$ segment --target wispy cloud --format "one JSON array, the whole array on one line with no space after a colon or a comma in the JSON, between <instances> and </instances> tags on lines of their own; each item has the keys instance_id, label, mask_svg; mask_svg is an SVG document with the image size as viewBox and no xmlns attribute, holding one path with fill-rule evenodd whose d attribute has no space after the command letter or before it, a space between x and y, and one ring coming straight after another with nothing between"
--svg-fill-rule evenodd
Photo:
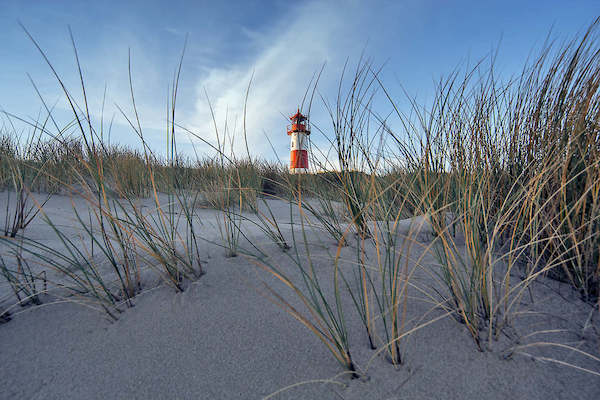
<instances>
[{"instance_id":1,"label":"wispy cloud","mask_svg":"<svg viewBox=\"0 0 600 400\"><path fill-rule=\"evenodd\" d=\"M235 133L234 148L237 154L245 154L242 126L245 95L248 85L252 79L247 105L246 124L248 144L256 154L269 154L271 150L265 133L279 150L288 143L284 128L286 123L285 116L295 110L300 104L311 78L320 68L323 63L328 63L330 69L344 61L345 57L360 50L360 45L353 48L349 47L350 43L356 42L356 25L359 9L352 5L342 9L330 3L314 2L290 11L289 16L275 25L268 33L247 32L247 36L259 44L262 48L249 63L231 65L210 69L196 84L195 114L191 124L205 138L215 140L215 131L205 92L210 99L221 136L226 119L231 133ZM339 79L339 72L329 75L333 79ZM326 87L328 82L321 82Z\"/></svg>"}]
</instances>

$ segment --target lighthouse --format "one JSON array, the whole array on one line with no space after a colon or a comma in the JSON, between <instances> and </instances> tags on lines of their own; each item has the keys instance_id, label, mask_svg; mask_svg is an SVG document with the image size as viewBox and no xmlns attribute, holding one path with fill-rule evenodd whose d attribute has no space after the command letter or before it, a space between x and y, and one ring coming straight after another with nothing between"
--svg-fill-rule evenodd
<instances>
[{"instance_id":1,"label":"lighthouse","mask_svg":"<svg viewBox=\"0 0 600 400\"><path fill-rule=\"evenodd\" d=\"M291 137L290 160L290 172L294 174L308 172L308 153L307 149L308 141L308 135L310 135L310 130L308 126L307 118L301 114L299 108L297 113L290 117L292 123L287 128L287 134Z\"/></svg>"}]
</instances>

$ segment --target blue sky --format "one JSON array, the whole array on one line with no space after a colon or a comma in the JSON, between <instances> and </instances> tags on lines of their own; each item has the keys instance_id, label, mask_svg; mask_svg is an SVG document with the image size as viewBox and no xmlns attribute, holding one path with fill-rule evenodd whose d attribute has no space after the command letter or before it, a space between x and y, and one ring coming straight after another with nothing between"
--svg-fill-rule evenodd
<instances>
[{"instance_id":1,"label":"blue sky","mask_svg":"<svg viewBox=\"0 0 600 400\"><path fill-rule=\"evenodd\" d=\"M128 49L131 49L134 87L142 124L148 143L158 152L164 152L167 94L187 33L188 37L177 108L177 122L193 130L212 143L216 139L205 92L210 97L221 134L226 121L235 138L233 148L239 155L245 147L240 136L245 92L251 77L253 81L248 101L247 128L249 145L253 154L273 159L275 155L265 136L269 138L282 161L287 161L289 144L285 131L285 114L291 114L300 103L311 77L326 63L319 87L322 96L333 102L344 62L356 63L362 52L376 65L385 64L382 74L383 82L399 105L406 105L402 88L419 102L425 103L431 98L435 81L459 68L466 68L499 48L496 70L505 77L518 73L530 53L540 48L551 29L556 40L565 41L584 30L600 12L599 1L304 1L100 1L22 1L0 0L0 109L27 119L36 118L42 106L28 77L29 72L48 104L56 104L56 118L64 124L70 120L66 102L48 67L17 23L21 21L40 44L76 99L81 102L77 72L67 28L72 28L82 64L93 123L99 127L104 87L107 91L104 116L107 121L114 117L111 142L134 146L138 140L117 110L116 105L131 114L127 69ZM312 108L312 121L327 132L329 127L323 105L319 99ZM181 150L192 155L188 137L182 133L179 139ZM325 146L323 138L313 134L315 143ZM206 146L196 142L198 151L206 151ZM381 113L386 115L386 103L381 101Z\"/></svg>"}]
</instances>

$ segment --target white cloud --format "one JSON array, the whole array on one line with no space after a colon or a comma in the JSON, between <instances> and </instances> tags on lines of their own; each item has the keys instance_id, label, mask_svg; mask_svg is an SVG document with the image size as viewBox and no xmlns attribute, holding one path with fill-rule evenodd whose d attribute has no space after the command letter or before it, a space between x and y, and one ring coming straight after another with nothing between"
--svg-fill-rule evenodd
<instances>
[{"instance_id":1,"label":"white cloud","mask_svg":"<svg viewBox=\"0 0 600 400\"><path fill-rule=\"evenodd\" d=\"M368 4L357 2L314 2L293 7L277 21L267 21L260 28L222 26L224 30L239 28L238 40L244 43L243 54L228 54L227 43L217 40L218 33L191 34L183 67L183 79L177 104L177 121L215 144L215 133L205 90L212 103L218 128L222 131L226 118L231 132L235 134L235 152L242 157L246 155L242 130L244 102L248 84L252 78L246 120L249 147L254 155L273 159L271 147L265 137L266 132L283 161L287 160L289 144L285 133L286 117L292 114L299 105L312 77L327 62L327 67L319 85L320 90L327 94L329 88L335 89L345 57L358 57L368 38L363 35L369 25ZM132 48L132 74L138 112L149 143L156 151L164 151L167 90L183 44L184 29L169 25L162 28L161 32L167 33L167 42L151 35L146 37L141 22L125 27L116 22L103 28L101 33L92 39L74 30L82 64L92 119L98 126L105 83L108 89L104 113L105 125L116 114L112 140L130 146L139 145L139 141L114 106L118 103L129 116L133 117L127 70L127 49ZM49 51L72 94L82 107L82 97L68 38L64 37L66 55L53 49ZM41 61L40 67L33 76L41 79L40 89L51 104L57 98L63 99L57 106L66 112L65 122L69 119L68 106L53 79ZM184 133L180 131L180 150L191 155L191 149L185 146ZM316 121L317 113L314 107L311 117ZM200 150L208 149L195 140Z\"/></svg>"},{"instance_id":2,"label":"white cloud","mask_svg":"<svg viewBox=\"0 0 600 400\"><path fill-rule=\"evenodd\" d=\"M361 11L350 5L345 8L314 2L290 12L288 16L270 31L265 34L249 35L253 40L262 42L263 48L250 63L210 69L197 83L197 99L195 103L195 114L190 121L195 130L205 138L216 142L214 129L209 107L205 95L205 89L212 104L220 135L227 115L229 129L236 127L234 148L237 155L246 155L242 129L245 94L251 78L252 83L248 100L246 121L248 144L253 154L267 156L272 154L270 146L264 135L265 131L278 150L282 150L287 144L284 115L291 115L300 104L312 76L327 62L329 71L352 53L357 53L357 49L348 49L356 30L356 16ZM328 75L334 80L339 79L339 70ZM282 152L281 157L285 160L288 155ZM328 85L321 81L320 87Z\"/></svg>"}]
</instances>

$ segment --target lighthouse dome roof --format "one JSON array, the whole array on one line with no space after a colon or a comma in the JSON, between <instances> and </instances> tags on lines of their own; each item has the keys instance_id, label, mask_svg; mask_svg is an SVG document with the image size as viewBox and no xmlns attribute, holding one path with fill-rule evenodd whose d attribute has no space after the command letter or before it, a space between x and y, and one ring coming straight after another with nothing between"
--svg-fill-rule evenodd
<instances>
[{"instance_id":1,"label":"lighthouse dome roof","mask_svg":"<svg viewBox=\"0 0 600 400\"><path fill-rule=\"evenodd\" d=\"M290 120L295 121L302 122L300 121L305 121L307 118L303 115L300 113L299 108L297 112L297 113L291 116L290 119Z\"/></svg>"}]
</instances>

